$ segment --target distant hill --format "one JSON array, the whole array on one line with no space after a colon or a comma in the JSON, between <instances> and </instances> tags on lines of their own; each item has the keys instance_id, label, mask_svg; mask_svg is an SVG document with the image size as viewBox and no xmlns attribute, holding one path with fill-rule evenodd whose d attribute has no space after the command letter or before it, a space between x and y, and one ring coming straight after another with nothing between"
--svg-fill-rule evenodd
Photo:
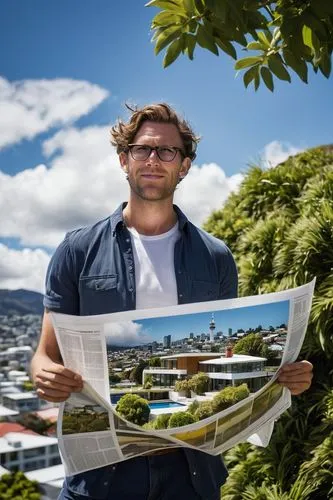
<instances>
[{"instance_id":1,"label":"distant hill","mask_svg":"<svg viewBox=\"0 0 333 500\"><path fill-rule=\"evenodd\" d=\"M44 309L43 304L43 295L37 292L27 290L23 289L14 290L0 289L0 315L16 314L20 315L31 314L42 314Z\"/></svg>"}]
</instances>

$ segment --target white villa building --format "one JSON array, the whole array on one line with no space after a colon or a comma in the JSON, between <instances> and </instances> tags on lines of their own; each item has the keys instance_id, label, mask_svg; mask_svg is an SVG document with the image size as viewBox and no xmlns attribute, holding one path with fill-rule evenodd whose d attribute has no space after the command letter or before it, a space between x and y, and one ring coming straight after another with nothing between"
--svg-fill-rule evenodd
<instances>
[{"instance_id":1,"label":"white villa building","mask_svg":"<svg viewBox=\"0 0 333 500\"><path fill-rule=\"evenodd\" d=\"M199 362L199 371L207 374L211 382L210 390L215 391L221 390L228 385L238 385L245 382L251 392L255 392L261 388L269 379L272 374L265 370L266 358L234 354L230 357L222 357Z\"/></svg>"},{"instance_id":2,"label":"white villa building","mask_svg":"<svg viewBox=\"0 0 333 500\"><path fill-rule=\"evenodd\" d=\"M194 375L199 372L203 372L207 374L210 380L209 391L218 391L229 385L236 385L246 382L251 392L255 392L264 385L273 374L265 370L266 358L234 354L230 351L226 356L220 353L194 352L170 355L161 357L161 367L149 367L143 370L143 384L147 375L153 376L153 386L170 387L174 386L177 380L181 380Z\"/></svg>"}]
</instances>

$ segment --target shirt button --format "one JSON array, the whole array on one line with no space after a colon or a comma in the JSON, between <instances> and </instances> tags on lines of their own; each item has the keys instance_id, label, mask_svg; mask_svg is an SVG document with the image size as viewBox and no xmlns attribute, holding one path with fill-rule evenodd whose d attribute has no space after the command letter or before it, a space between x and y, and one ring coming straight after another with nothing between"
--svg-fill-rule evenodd
<instances>
[{"instance_id":1,"label":"shirt button","mask_svg":"<svg viewBox=\"0 0 333 500\"><path fill-rule=\"evenodd\" d=\"M133 288L129 288L129 291L132 292L133 292Z\"/></svg>"},{"instance_id":2,"label":"shirt button","mask_svg":"<svg viewBox=\"0 0 333 500\"><path fill-rule=\"evenodd\" d=\"M133 266L131 264L129 267L130 272L131 271L133 270Z\"/></svg>"},{"instance_id":3,"label":"shirt button","mask_svg":"<svg viewBox=\"0 0 333 500\"><path fill-rule=\"evenodd\" d=\"M104 485L107 486L108 484L107 480L106 482L105 480Z\"/></svg>"},{"instance_id":4,"label":"shirt button","mask_svg":"<svg viewBox=\"0 0 333 500\"><path fill-rule=\"evenodd\" d=\"M112 470L115 470L116 468L116 466L112 466Z\"/></svg>"},{"instance_id":5,"label":"shirt button","mask_svg":"<svg viewBox=\"0 0 333 500\"><path fill-rule=\"evenodd\" d=\"M184 295L180 293L179 296L179 298L182 298L183 296Z\"/></svg>"},{"instance_id":6,"label":"shirt button","mask_svg":"<svg viewBox=\"0 0 333 500\"><path fill-rule=\"evenodd\" d=\"M129 243L130 241L130 239L128 238L126 238L126 242Z\"/></svg>"},{"instance_id":7,"label":"shirt button","mask_svg":"<svg viewBox=\"0 0 333 500\"><path fill-rule=\"evenodd\" d=\"M196 475L196 471L194 471L193 473L194 477Z\"/></svg>"}]
</instances>

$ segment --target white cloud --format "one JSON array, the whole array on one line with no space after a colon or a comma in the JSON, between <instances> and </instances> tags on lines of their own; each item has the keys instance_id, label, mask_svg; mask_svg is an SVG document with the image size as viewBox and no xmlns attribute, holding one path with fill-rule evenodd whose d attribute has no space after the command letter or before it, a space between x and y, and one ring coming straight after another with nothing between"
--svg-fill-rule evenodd
<instances>
[{"instance_id":1,"label":"white cloud","mask_svg":"<svg viewBox=\"0 0 333 500\"><path fill-rule=\"evenodd\" d=\"M118 322L110 323L106 324L104 328L104 332L106 339L108 345L123 346L131 346L151 342L153 339L148 335L144 331L141 324L130 321L124 322Z\"/></svg>"},{"instance_id":2,"label":"white cloud","mask_svg":"<svg viewBox=\"0 0 333 500\"><path fill-rule=\"evenodd\" d=\"M98 105L108 96L108 92L99 86L86 81L80 81L69 79L37 80L27 80L12 82L0 77L0 148L19 142L23 139L31 139L37 135L48 130L53 127L66 125L85 115Z\"/></svg>"},{"instance_id":3,"label":"white cloud","mask_svg":"<svg viewBox=\"0 0 333 500\"><path fill-rule=\"evenodd\" d=\"M23 288L40 292L43 292L44 288L44 283L46 271L50 258L46 252L40 249L33 250L28 248L21 250L17 250L11 249L0 243L0 288L5 289L16 289Z\"/></svg>"},{"instance_id":4,"label":"white cloud","mask_svg":"<svg viewBox=\"0 0 333 500\"><path fill-rule=\"evenodd\" d=\"M23 245L47 245L53 248L60 242L67 230L96 221L112 212L117 204L127 196L127 183L119 165L118 158L110 144L108 127L89 127L82 130L71 129L60 132L44 143L44 150L46 155L58 153L50 163L50 169L43 165L22 171L13 177L0 172L0 213L7 213L6 217L0 219L0 235L7 237L18 237Z\"/></svg>"},{"instance_id":5,"label":"white cloud","mask_svg":"<svg viewBox=\"0 0 333 500\"><path fill-rule=\"evenodd\" d=\"M215 163L204 164L200 167L196 165L192 166L185 180L181 182L176 192L175 202L179 204L186 214L195 224L200 225L205 221L212 211L221 208L223 204L231 192L237 189L243 178L243 174L236 174L228 178L222 169Z\"/></svg>"},{"instance_id":6,"label":"white cloud","mask_svg":"<svg viewBox=\"0 0 333 500\"><path fill-rule=\"evenodd\" d=\"M291 144L274 140L265 146L263 151L262 158L263 166L267 168L272 168L285 161L289 156L293 156L299 153L306 148L299 148L291 145Z\"/></svg>"}]
</instances>

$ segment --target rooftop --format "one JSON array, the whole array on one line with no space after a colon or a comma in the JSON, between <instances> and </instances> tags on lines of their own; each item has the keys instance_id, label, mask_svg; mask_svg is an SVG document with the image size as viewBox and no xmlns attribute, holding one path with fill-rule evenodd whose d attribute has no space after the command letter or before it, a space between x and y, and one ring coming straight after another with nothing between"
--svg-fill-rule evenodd
<instances>
[{"instance_id":1,"label":"rooftop","mask_svg":"<svg viewBox=\"0 0 333 500\"><path fill-rule=\"evenodd\" d=\"M216 359L201 361L200 364L221 364L219 365L226 364L238 363L255 362L259 362L268 360L266 358L250 356L248 355L240 355L234 354L230 357L220 357Z\"/></svg>"},{"instance_id":2,"label":"rooftop","mask_svg":"<svg viewBox=\"0 0 333 500\"><path fill-rule=\"evenodd\" d=\"M8 393L7 392L6 397L14 400L16 400L35 399L39 397L33 392L21 392L19 393Z\"/></svg>"},{"instance_id":3,"label":"rooftop","mask_svg":"<svg viewBox=\"0 0 333 500\"><path fill-rule=\"evenodd\" d=\"M55 444L58 442L57 438L50 437L46 436L42 436L37 434L26 434L22 432L10 432L4 435L6 436L0 438L0 447L1 453L11 452L16 451L23 449L30 449L43 447Z\"/></svg>"},{"instance_id":4,"label":"rooftop","mask_svg":"<svg viewBox=\"0 0 333 500\"><path fill-rule=\"evenodd\" d=\"M204 357L211 356L212 358L221 357L221 353L217 353L207 352L203 353L199 351L197 352L189 352L177 354L166 356L161 357L160 359L164 360L165 359L172 359L188 357Z\"/></svg>"},{"instance_id":5,"label":"rooftop","mask_svg":"<svg viewBox=\"0 0 333 500\"><path fill-rule=\"evenodd\" d=\"M36 433L30 429L28 429L20 424L11 422L0 422L0 437L2 437L6 434L12 432L37 435L36 434Z\"/></svg>"}]
</instances>

